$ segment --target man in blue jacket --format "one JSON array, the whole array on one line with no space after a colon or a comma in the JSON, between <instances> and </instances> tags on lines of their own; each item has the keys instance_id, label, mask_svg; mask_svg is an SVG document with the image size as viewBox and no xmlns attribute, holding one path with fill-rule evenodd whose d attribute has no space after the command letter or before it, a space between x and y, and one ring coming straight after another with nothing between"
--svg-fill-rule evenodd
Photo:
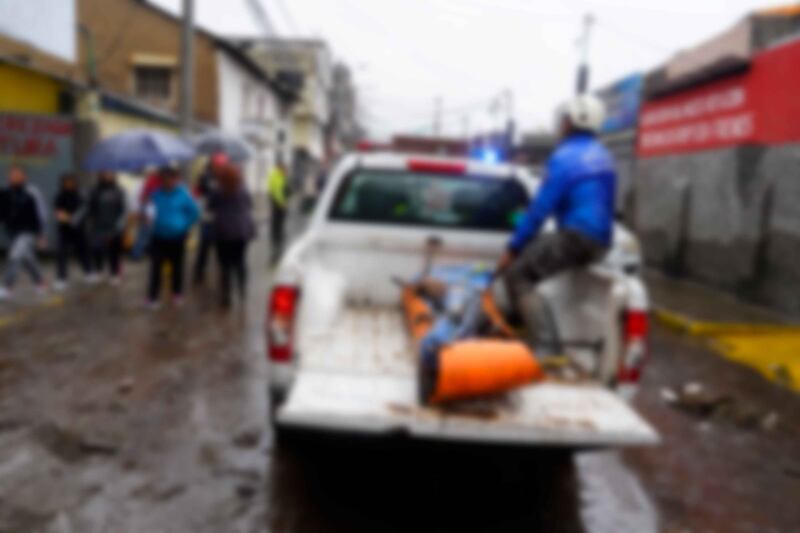
<instances>
[{"instance_id":1,"label":"man in blue jacket","mask_svg":"<svg viewBox=\"0 0 800 533\"><path fill-rule=\"evenodd\" d=\"M526 214L509 241L507 252L498 264L498 272L502 272L513 309L524 320L528 337L533 345L545 351L552 348L553 339L546 338L553 333L543 331L541 301L536 297L534 286L545 279L568 269L585 266L603 257L612 242L616 177L613 158L595 136L604 118L604 106L596 97L584 94L578 96L566 105L560 124L562 139L547 163L545 177ZM544 223L551 216L555 218L557 230L539 235Z\"/></svg>"}]
</instances>

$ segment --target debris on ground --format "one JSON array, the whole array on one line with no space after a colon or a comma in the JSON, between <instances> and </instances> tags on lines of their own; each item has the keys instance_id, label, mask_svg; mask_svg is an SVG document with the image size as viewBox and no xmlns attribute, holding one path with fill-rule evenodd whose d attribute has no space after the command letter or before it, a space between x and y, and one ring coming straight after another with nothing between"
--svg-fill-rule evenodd
<instances>
[{"instance_id":1,"label":"debris on ground","mask_svg":"<svg viewBox=\"0 0 800 533\"><path fill-rule=\"evenodd\" d=\"M135 383L134 379L131 377L125 377L117 386L117 392L121 394L128 394L132 390Z\"/></svg>"},{"instance_id":2,"label":"debris on ground","mask_svg":"<svg viewBox=\"0 0 800 533\"><path fill-rule=\"evenodd\" d=\"M760 429L764 431L772 431L779 425L779 415L773 411L766 412L762 409L752 404L745 403L736 399L728 394L709 390L701 383L695 382L688 382L678 389L663 386L660 391L660 396L663 402L676 408L700 418L722 422L728 422L745 429Z\"/></svg>"},{"instance_id":3,"label":"debris on ground","mask_svg":"<svg viewBox=\"0 0 800 533\"><path fill-rule=\"evenodd\" d=\"M239 431L233 438L232 441L235 446L242 448L252 448L258 445L261 440L261 430L256 428L250 428Z\"/></svg>"},{"instance_id":4,"label":"debris on ground","mask_svg":"<svg viewBox=\"0 0 800 533\"><path fill-rule=\"evenodd\" d=\"M62 427L56 424L42 424L35 432L36 438L42 446L55 456L64 461L70 463L79 461L89 455L97 454L104 455L112 455L117 453L118 448L115 444L107 442L95 437L83 435L74 430Z\"/></svg>"}]
</instances>

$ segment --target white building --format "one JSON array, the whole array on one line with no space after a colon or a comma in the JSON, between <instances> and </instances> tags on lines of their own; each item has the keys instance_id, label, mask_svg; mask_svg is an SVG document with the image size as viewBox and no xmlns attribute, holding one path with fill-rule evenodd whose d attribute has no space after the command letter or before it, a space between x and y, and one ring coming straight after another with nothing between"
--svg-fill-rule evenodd
<instances>
[{"instance_id":1,"label":"white building","mask_svg":"<svg viewBox=\"0 0 800 533\"><path fill-rule=\"evenodd\" d=\"M275 163L278 156L287 162L291 161L291 133L289 109L285 96L279 88L257 64L235 46L218 38L217 45L219 124L221 131L248 140L254 155L247 163L245 170L246 181L249 189L256 193L265 191L265 176Z\"/></svg>"},{"instance_id":2,"label":"white building","mask_svg":"<svg viewBox=\"0 0 800 533\"><path fill-rule=\"evenodd\" d=\"M292 143L295 157L294 168L295 179L302 179L314 174L316 166L326 159L328 148L328 132L331 116L331 108L329 98L331 93L333 64L330 50L324 41L316 39L269 39L246 39L237 41L244 51L273 77L278 78L294 75L301 80L302 88L297 101L292 107L291 114Z\"/></svg>"}]
</instances>

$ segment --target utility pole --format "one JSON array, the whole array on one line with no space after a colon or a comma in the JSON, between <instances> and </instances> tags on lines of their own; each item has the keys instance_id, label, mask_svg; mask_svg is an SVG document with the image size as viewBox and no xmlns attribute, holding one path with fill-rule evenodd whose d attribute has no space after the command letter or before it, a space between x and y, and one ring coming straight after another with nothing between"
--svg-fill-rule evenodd
<instances>
[{"instance_id":1,"label":"utility pole","mask_svg":"<svg viewBox=\"0 0 800 533\"><path fill-rule=\"evenodd\" d=\"M437 137L441 135L442 121L442 97L438 95L435 99L434 104L433 130L433 135Z\"/></svg>"},{"instance_id":2,"label":"utility pole","mask_svg":"<svg viewBox=\"0 0 800 533\"><path fill-rule=\"evenodd\" d=\"M180 125L182 134L187 135L191 133L192 129L193 101L193 63L194 59L193 46L194 8L194 0L183 0L183 15L181 41L181 56L180 67L181 71L180 84Z\"/></svg>"},{"instance_id":3,"label":"utility pole","mask_svg":"<svg viewBox=\"0 0 800 533\"><path fill-rule=\"evenodd\" d=\"M590 36L591 28L595 22L595 18L591 13L587 13L583 19L583 26L581 34L577 41L578 46L580 50L580 63L578 67L576 83L576 90L577 94L584 94L588 89L590 72L588 59Z\"/></svg>"},{"instance_id":4,"label":"utility pole","mask_svg":"<svg viewBox=\"0 0 800 533\"><path fill-rule=\"evenodd\" d=\"M514 107L514 96L511 88L506 88L503 93L505 98L507 118L505 137L506 151L506 157L510 156L514 146L515 132Z\"/></svg>"}]
</instances>

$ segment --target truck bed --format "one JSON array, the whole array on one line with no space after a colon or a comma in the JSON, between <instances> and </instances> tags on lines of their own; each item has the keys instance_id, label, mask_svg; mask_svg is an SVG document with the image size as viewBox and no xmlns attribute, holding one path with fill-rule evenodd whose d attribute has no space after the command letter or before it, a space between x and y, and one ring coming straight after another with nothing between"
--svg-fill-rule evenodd
<instances>
[{"instance_id":1,"label":"truck bed","mask_svg":"<svg viewBox=\"0 0 800 533\"><path fill-rule=\"evenodd\" d=\"M444 407L419 406L416 397L416 356L406 333L401 310L397 307L353 306L343 308L331 325L320 331L310 332L299 339L300 363L295 382L286 401L277 412L277 422L283 426L371 434L400 433L419 438L517 444L569 446L608 446L654 444L658 442L657 433L624 400L597 383L561 383L553 381L530 385L499 397Z\"/></svg>"}]
</instances>

